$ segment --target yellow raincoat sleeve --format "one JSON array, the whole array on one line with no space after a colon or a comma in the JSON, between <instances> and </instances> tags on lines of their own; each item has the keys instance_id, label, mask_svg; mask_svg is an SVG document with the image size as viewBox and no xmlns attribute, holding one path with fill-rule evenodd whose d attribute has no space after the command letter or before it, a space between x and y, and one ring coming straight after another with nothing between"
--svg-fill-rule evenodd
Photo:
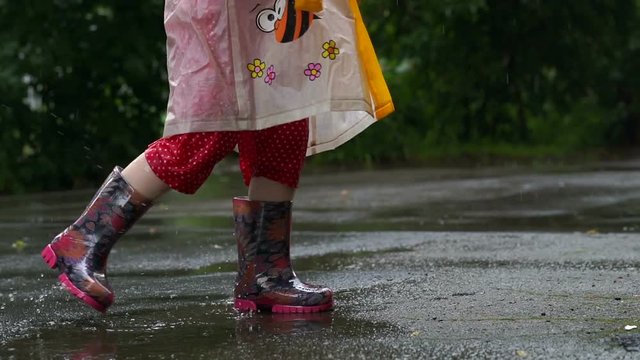
<instances>
[{"instance_id":1,"label":"yellow raincoat sleeve","mask_svg":"<svg viewBox=\"0 0 640 360\"><path fill-rule=\"evenodd\" d=\"M323 1L321 0L298 0L295 2L295 6L296 10L302 11L306 11L314 13L319 12L323 10Z\"/></svg>"},{"instance_id":2,"label":"yellow raincoat sleeve","mask_svg":"<svg viewBox=\"0 0 640 360\"><path fill-rule=\"evenodd\" d=\"M381 67L377 58L373 45L371 41L358 6L358 0L350 0L350 4L355 18L356 33L358 50L364 69L373 100L376 119L379 120L391 114L395 109L388 87L384 79Z\"/></svg>"}]
</instances>

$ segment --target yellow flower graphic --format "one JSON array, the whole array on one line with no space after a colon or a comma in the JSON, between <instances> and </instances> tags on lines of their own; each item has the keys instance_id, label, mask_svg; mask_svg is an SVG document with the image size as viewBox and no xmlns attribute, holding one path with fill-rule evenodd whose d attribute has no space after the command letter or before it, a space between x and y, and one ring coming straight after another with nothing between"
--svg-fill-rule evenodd
<instances>
[{"instance_id":1,"label":"yellow flower graphic","mask_svg":"<svg viewBox=\"0 0 640 360\"><path fill-rule=\"evenodd\" d=\"M331 60L335 60L336 58L340 53L340 49L336 46L336 42L333 40L329 40L329 41L324 43L323 46L324 52L323 50L322 57L324 58L328 58Z\"/></svg>"},{"instance_id":2,"label":"yellow flower graphic","mask_svg":"<svg viewBox=\"0 0 640 360\"><path fill-rule=\"evenodd\" d=\"M247 64L247 68L251 73L251 77L255 79L256 78L262 78L264 74L264 69L266 68L266 64L261 60L257 58L252 61L254 62Z\"/></svg>"}]
</instances>

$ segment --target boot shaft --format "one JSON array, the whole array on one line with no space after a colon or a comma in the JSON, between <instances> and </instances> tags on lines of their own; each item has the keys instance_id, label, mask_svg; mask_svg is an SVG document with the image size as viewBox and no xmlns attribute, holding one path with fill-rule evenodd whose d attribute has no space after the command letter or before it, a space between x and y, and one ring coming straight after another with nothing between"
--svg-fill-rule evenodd
<instances>
[{"instance_id":1,"label":"boot shaft","mask_svg":"<svg viewBox=\"0 0 640 360\"><path fill-rule=\"evenodd\" d=\"M244 197L236 197L233 201L233 207L235 227L235 233L238 249L239 267L242 273L242 268L247 268L250 264L255 267L256 274L268 271L274 267L284 269L291 266L290 252L291 212L292 202L273 202L251 201Z\"/></svg>"},{"instance_id":2,"label":"boot shaft","mask_svg":"<svg viewBox=\"0 0 640 360\"><path fill-rule=\"evenodd\" d=\"M93 222L98 227L102 226L101 230L106 234L115 235L121 235L130 229L133 224L137 220L150 208L152 204L135 190L122 176L120 167L115 167L96 193L82 214L71 226L80 228L87 225L87 221Z\"/></svg>"},{"instance_id":3,"label":"boot shaft","mask_svg":"<svg viewBox=\"0 0 640 360\"><path fill-rule=\"evenodd\" d=\"M235 234L238 250L238 272L236 280L235 293L236 297L260 294L265 288L287 284L295 275L291 267L290 250L291 202L269 202L251 201L244 197L236 197L233 201L235 228Z\"/></svg>"},{"instance_id":4,"label":"boot shaft","mask_svg":"<svg viewBox=\"0 0 640 360\"><path fill-rule=\"evenodd\" d=\"M147 201L132 188L121 175L120 168L116 167L101 186L79 218L53 241L52 245L57 253L63 254L72 262L74 257L89 260L89 264L96 272L105 269L107 256L115 243L151 206L151 202Z\"/></svg>"}]
</instances>

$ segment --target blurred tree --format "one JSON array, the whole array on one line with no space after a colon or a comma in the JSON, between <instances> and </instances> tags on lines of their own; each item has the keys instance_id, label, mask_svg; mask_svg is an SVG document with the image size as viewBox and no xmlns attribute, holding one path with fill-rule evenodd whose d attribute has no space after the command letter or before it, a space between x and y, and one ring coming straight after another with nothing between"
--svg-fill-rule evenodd
<instances>
[{"instance_id":1,"label":"blurred tree","mask_svg":"<svg viewBox=\"0 0 640 360\"><path fill-rule=\"evenodd\" d=\"M105 1L63 0L19 2L0 0L0 85L0 140L3 150L0 154L0 192L67 188L103 177L114 164L126 162L159 135L166 94L164 43L161 0L119 0Z\"/></svg>"},{"instance_id":2,"label":"blurred tree","mask_svg":"<svg viewBox=\"0 0 640 360\"><path fill-rule=\"evenodd\" d=\"M639 14L640 0L596 0L587 2L540 0L434 0L408 1L368 0L363 2L367 23L379 54L382 58L398 110L393 120L385 121L338 152L326 154L327 161L356 158L367 161L415 159L425 155L471 151L488 151L506 144L508 148L519 147L550 147L560 152L600 146L627 146L640 144L639 94L640 86L638 54L640 49Z\"/></svg>"}]
</instances>

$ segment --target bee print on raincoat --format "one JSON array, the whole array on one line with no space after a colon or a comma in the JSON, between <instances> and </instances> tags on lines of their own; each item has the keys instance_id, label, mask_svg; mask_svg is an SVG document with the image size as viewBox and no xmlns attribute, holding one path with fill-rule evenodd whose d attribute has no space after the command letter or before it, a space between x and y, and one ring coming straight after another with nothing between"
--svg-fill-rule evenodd
<instances>
[{"instance_id":1,"label":"bee print on raincoat","mask_svg":"<svg viewBox=\"0 0 640 360\"><path fill-rule=\"evenodd\" d=\"M280 43L288 43L297 40L305 34L312 25L314 21L320 19L317 15L308 11L296 10L295 4L295 0L275 0L273 7L261 10L256 17L256 24L259 30L266 33L274 32L276 41Z\"/></svg>"}]
</instances>

